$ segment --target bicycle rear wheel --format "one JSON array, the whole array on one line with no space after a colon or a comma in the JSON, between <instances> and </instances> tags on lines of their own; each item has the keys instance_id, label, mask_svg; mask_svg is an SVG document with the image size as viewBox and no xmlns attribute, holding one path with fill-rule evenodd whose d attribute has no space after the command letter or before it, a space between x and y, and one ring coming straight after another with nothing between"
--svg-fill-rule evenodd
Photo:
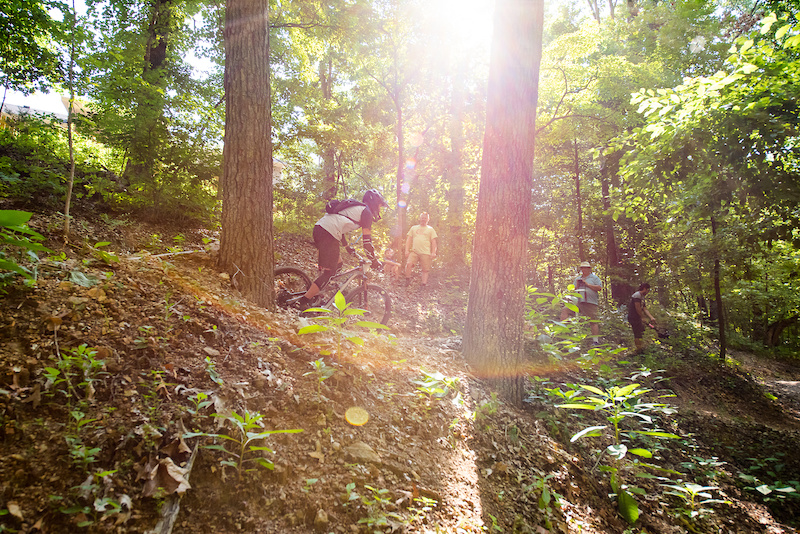
<instances>
[{"instance_id":1,"label":"bicycle rear wheel","mask_svg":"<svg viewBox=\"0 0 800 534\"><path fill-rule=\"evenodd\" d=\"M298 268L292 267L280 267L275 269L274 274L274 281L275 301L277 306L285 308L288 306L289 300L303 295L312 284L312 280L305 272Z\"/></svg>"},{"instance_id":2,"label":"bicycle rear wheel","mask_svg":"<svg viewBox=\"0 0 800 534\"><path fill-rule=\"evenodd\" d=\"M372 284L367 284L366 289L366 294L363 286L356 287L345 295L346 301L354 307L366 310L367 312L364 316L365 320L376 322L387 325L391 314L391 298L387 291L382 287Z\"/></svg>"}]
</instances>

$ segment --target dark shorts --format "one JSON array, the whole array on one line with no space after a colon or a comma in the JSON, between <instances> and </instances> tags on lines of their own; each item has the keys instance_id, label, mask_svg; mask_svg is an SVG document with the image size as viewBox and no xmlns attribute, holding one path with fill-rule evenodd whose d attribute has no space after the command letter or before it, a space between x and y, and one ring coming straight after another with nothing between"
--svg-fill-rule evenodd
<instances>
[{"instance_id":1,"label":"dark shorts","mask_svg":"<svg viewBox=\"0 0 800 534\"><path fill-rule=\"evenodd\" d=\"M640 317L629 316L628 320L632 328L635 339L642 339L645 329L645 327Z\"/></svg>"},{"instance_id":2,"label":"dark shorts","mask_svg":"<svg viewBox=\"0 0 800 534\"><path fill-rule=\"evenodd\" d=\"M318 250L318 264L320 269L327 269L335 271L338 267L340 254L339 242L326 230L320 226L315 225L313 229L312 235L315 245Z\"/></svg>"}]
</instances>

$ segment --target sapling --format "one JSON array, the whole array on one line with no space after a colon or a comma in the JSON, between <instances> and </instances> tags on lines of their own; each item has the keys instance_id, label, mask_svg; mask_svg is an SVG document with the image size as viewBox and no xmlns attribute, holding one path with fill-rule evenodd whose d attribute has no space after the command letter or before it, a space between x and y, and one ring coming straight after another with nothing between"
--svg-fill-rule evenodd
<instances>
[{"instance_id":1,"label":"sapling","mask_svg":"<svg viewBox=\"0 0 800 534\"><path fill-rule=\"evenodd\" d=\"M304 431L300 429L263 431L262 423L263 415L257 412L250 412L245 409L242 415L235 412L225 415L216 413L211 416L225 419L236 431L233 435L197 432L191 432L184 434L184 438L199 437L209 437L215 440L219 439L223 442L204 446L205 449L221 451L225 457L220 461L221 465L235 468L240 481L243 473L255 470L245 468L245 464L255 463L270 470L274 469L274 463L261 455L265 452L274 453L272 449L257 444L270 435L281 433L298 433ZM230 444L230 449L226 448L225 443Z\"/></svg>"},{"instance_id":2,"label":"sapling","mask_svg":"<svg viewBox=\"0 0 800 534\"><path fill-rule=\"evenodd\" d=\"M357 336L346 336L344 328L349 318L355 316L361 316L365 314L366 310L349 307L353 303L347 303L343 295L339 290L334 297L334 310L319 307L306 309L305 312L323 314L315 319L328 322L328 326L319 324L305 326L299 329L298 334L301 335L332 331L336 333L336 354L338 358L341 354L342 344L345 339L356 345L364 345L364 340ZM357 321L354 325L372 330L389 328L384 325L370 321ZM324 354L331 354L327 350Z\"/></svg>"},{"instance_id":3,"label":"sapling","mask_svg":"<svg viewBox=\"0 0 800 534\"><path fill-rule=\"evenodd\" d=\"M563 409L601 411L611 425L611 437L614 442L603 449L612 459L611 465L601 466L600 470L609 474L611 486L617 497L618 508L622 516L631 524L637 520L639 515L638 505L632 494L641 494L645 491L635 486L630 486L625 483L624 471L627 466L623 461L629 453L644 458L650 458L654 455L650 450L639 448L629 448L625 442L637 436L680 439L677 435L659 430L650 430L628 429L623 433L620 424L624 420L632 418L648 424L654 424L654 418L644 412L659 412L670 415L675 411L663 404L641 402L641 397L651 390L643 388L637 383L632 383L623 387L613 386L603 389L590 385L580 385L581 390L591 394L587 396L582 395L574 390L560 395L573 401L556 406ZM603 435L609 425L596 425L587 427L573 435L570 441L574 442L585 437L595 437Z\"/></svg>"},{"instance_id":4,"label":"sapling","mask_svg":"<svg viewBox=\"0 0 800 534\"><path fill-rule=\"evenodd\" d=\"M304 377L310 374L315 374L318 382L317 387L318 398L321 398L321 386L323 382L335 374L336 370L332 367L327 365L322 358L309 363L314 369L311 371L303 374Z\"/></svg>"}]
</instances>

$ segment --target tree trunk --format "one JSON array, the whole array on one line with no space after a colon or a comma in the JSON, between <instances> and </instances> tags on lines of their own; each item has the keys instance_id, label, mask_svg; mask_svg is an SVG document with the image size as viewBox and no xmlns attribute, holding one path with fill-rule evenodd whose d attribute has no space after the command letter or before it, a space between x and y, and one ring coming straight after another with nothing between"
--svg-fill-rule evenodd
<instances>
[{"instance_id":1,"label":"tree trunk","mask_svg":"<svg viewBox=\"0 0 800 534\"><path fill-rule=\"evenodd\" d=\"M394 233L395 237L394 248L398 251L404 251L405 223L406 225L408 198L408 193L410 185L406 179L404 169L405 169L404 134L403 130L404 122L400 89L395 86L395 92L394 99L396 110L396 135L398 146L398 156L396 176L396 194L398 211L397 214L397 226Z\"/></svg>"},{"instance_id":2,"label":"tree trunk","mask_svg":"<svg viewBox=\"0 0 800 534\"><path fill-rule=\"evenodd\" d=\"M332 199L337 195L338 189L338 177L336 161L336 150L332 143L328 142L328 146L322 147L323 197L326 201ZM332 69L333 61L330 55L325 60L320 61L319 72L320 87L323 99L330 101L333 97L333 78Z\"/></svg>"},{"instance_id":3,"label":"tree trunk","mask_svg":"<svg viewBox=\"0 0 800 534\"><path fill-rule=\"evenodd\" d=\"M720 351L719 359L724 363L726 360L726 352L727 348L726 337L726 325L723 302L722 304L720 281L720 268L719 251L717 239L717 229L716 220L712 215L711 220L712 238L714 241L714 282L715 296L717 307L717 317L719 333Z\"/></svg>"},{"instance_id":4,"label":"tree trunk","mask_svg":"<svg viewBox=\"0 0 800 534\"><path fill-rule=\"evenodd\" d=\"M766 346L770 348L776 347L778 345L781 336L785 329L797 323L798 321L798 316L782 319L767 326L763 341Z\"/></svg>"},{"instance_id":5,"label":"tree trunk","mask_svg":"<svg viewBox=\"0 0 800 534\"><path fill-rule=\"evenodd\" d=\"M506 399L515 404L521 404L524 391L522 364L525 267L529 233L538 81L542 47L543 15L543 0L497 0L487 99L486 125L473 250L469 300L464 336L464 355L476 374L488 380Z\"/></svg>"},{"instance_id":6,"label":"tree trunk","mask_svg":"<svg viewBox=\"0 0 800 534\"><path fill-rule=\"evenodd\" d=\"M633 285L626 281L629 277L629 273L625 272L620 262L620 255L615 235L615 226L611 210L611 176L616 176L621 153L614 153L608 156L604 155L602 160L600 176L602 199L604 214L604 229L606 240L607 270L610 279L611 293L611 299L618 306L629 303L630 297L635 290Z\"/></svg>"},{"instance_id":7,"label":"tree trunk","mask_svg":"<svg viewBox=\"0 0 800 534\"><path fill-rule=\"evenodd\" d=\"M74 75L74 71L76 50L77 14L75 4L75 0L72 0L70 52L68 79L68 87L70 95L68 111L67 130L70 167L64 212L65 219L64 232L64 238L65 242L69 240L70 226L70 219L71 201L73 192L74 184L76 162L75 161L73 131L74 105L75 98Z\"/></svg>"},{"instance_id":8,"label":"tree trunk","mask_svg":"<svg viewBox=\"0 0 800 534\"><path fill-rule=\"evenodd\" d=\"M268 0L227 0L224 36L226 68L225 73L226 121L223 155L222 191L223 195L222 222L219 263L220 270L230 272L233 285L258 305L274 310L273 281L272 168L271 119L269 73Z\"/></svg>"},{"instance_id":9,"label":"tree trunk","mask_svg":"<svg viewBox=\"0 0 800 534\"><path fill-rule=\"evenodd\" d=\"M133 183L145 184L154 203L157 201L156 185L154 179L154 172L156 157L156 145L163 137L159 131L159 124L162 120L165 106L164 75L164 68L167 56L169 42L173 32L175 0L152 0L142 79L144 84L137 98L137 105L133 123L133 129L129 150L130 158L124 172L124 176Z\"/></svg>"},{"instance_id":10,"label":"tree trunk","mask_svg":"<svg viewBox=\"0 0 800 534\"><path fill-rule=\"evenodd\" d=\"M577 213L577 218L576 235L578 243L578 249L579 259L581 262L587 260L584 254L583 237L583 224L582 201L581 192L580 169L577 141L575 138L573 141L574 148L575 194Z\"/></svg>"}]
</instances>

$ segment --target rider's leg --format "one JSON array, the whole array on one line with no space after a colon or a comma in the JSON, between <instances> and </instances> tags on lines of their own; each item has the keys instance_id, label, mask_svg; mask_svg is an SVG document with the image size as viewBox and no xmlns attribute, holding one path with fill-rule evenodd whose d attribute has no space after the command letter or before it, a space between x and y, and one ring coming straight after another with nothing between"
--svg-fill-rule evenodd
<instances>
[{"instance_id":1,"label":"rider's leg","mask_svg":"<svg viewBox=\"0 0 800 534\"><path fill-rule=\"evenodd\" d=\"M307 306L310 302L325 286L336 271L341 262L340 258L339 243L332 235L323 228L319 226L315 226L313 232L314 243L318 249L318 264L321 270L320 276L314 281L299 302L299 306Z\"/></svg>"}]
</instances>

